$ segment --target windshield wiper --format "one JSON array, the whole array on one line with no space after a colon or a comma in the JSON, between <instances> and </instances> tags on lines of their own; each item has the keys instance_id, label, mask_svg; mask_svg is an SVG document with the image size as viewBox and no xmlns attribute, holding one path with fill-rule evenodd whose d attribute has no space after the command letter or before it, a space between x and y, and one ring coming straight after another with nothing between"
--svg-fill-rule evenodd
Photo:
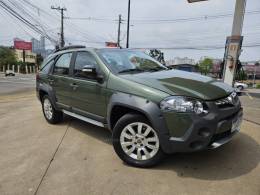
<instances>
[{"instance_id":1,"label":"windshield wiper","mask_svg":"<svg viewBox=\"0 0 260 195\"><path fill-rule=\"evenodd\" d=\"M145 70L148 71L154 71L155 73L155 71L168 70L168 69L161 67L158 67L154 68L150 68Z\"/></svg>"},{"instance_id":2,"label":"windshield wiper","mask_svg":"<svg viewBox=\"0 0 260 195\"><path fill-rule=\"evenodd\" d=\"M118 73L122 73L133 72L144 72L144 70L142 69L137 68L134 68L130 69L126 69L118 72Z\"/></svg>"}]
</instances>

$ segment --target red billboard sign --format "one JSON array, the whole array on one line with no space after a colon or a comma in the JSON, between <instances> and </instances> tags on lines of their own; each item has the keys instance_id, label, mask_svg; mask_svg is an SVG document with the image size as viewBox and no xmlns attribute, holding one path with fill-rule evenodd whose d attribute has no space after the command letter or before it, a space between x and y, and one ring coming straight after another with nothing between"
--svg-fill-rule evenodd
<instances>
[{"instance_id":1,"label":"red billboard sign","mask_svg":"<svg viewBox=\"0 0 260 195\"><path fill-rule=\"evenodd\" d=\"M14 40L14 47L15 49L26 50L32 50L32 42L27 42L18 40Z\"/></svg>"}]
</instances>

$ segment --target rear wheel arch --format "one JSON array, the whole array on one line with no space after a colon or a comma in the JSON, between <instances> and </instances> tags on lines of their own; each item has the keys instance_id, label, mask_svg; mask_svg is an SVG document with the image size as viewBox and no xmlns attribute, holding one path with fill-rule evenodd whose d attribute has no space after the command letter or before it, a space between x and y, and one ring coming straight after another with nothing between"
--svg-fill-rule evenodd
<instances>
[{"instance_id":1,"label":"rear wheel arch","mask_svg":"<svg viewBox=\"0 0 260 195\"><path fill-rule=\"evenodd\" d=\"M41 89L39 91L39 96L41 103L43 101L43 97L46 95L47 95L49 94L45 91Z\"/></svg>"},{"instance_id":2,"label":"rear wheel arch","mask_svg":"<svg viewBox=\"0 0 260 195\"><path fill-rule=\"evenodd\" d=\"M58 110L58 107L56 105L56 98L55 93L52 88L53 87L48 86L47 84L43 84L43 85L39 87L39 93L38 91L40 100L42 102L43 99L42 99L45 95L49 95L47 96L49 97L52 104L53 104L54 108Z\"/></svg>"}]
</instances>

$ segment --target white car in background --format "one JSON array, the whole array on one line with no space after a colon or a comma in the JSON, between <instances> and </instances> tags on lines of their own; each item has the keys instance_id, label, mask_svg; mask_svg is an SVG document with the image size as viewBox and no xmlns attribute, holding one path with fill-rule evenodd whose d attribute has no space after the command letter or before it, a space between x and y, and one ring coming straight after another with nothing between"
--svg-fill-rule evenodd
<instances>
[{"instance_id":1,"label":"white car in background","mask_svg":"<svg viewBox=\"0 0 260 195\"><path fill-rule=\"evenodd\" d=\"M239 82L235 82L234 87L240 90L240 91L244 89L248 88L248 85L244 83Z\"/></svg>"},{"instance_id":2,"label":"white car in background","mask_svg":"<svg viewBox=\"0 0 260 195\"><path fill-rule=\"evenodd\" d=\"M5 75L6 76L15 76L15 72L11 70L6 70Z\"/></svg>"}]
</instances>

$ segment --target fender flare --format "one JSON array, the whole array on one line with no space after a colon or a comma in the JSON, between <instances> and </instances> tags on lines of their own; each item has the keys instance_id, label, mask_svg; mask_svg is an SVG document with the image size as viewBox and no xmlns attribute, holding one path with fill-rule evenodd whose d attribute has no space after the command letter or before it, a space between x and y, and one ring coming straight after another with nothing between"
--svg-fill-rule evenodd
<instances>
[{"instance_id":1,"label":"fender flare","mask_svg":"<svg viewBox=\"0 0 260 195\"><path fill-rule=\"evenodd\" d=\"M111 113L114 106L123 106L130 109L135 110L145 115L150 122L153 127L160 134L169 135L169 131L168 130L164 119L161 111L158 104L149 100L145 98L133 95L117 92L112 95L109 101L107 112L107 117L108 127L111 131L112 130L111 125Z\"/></svg>"}]
</instances>

